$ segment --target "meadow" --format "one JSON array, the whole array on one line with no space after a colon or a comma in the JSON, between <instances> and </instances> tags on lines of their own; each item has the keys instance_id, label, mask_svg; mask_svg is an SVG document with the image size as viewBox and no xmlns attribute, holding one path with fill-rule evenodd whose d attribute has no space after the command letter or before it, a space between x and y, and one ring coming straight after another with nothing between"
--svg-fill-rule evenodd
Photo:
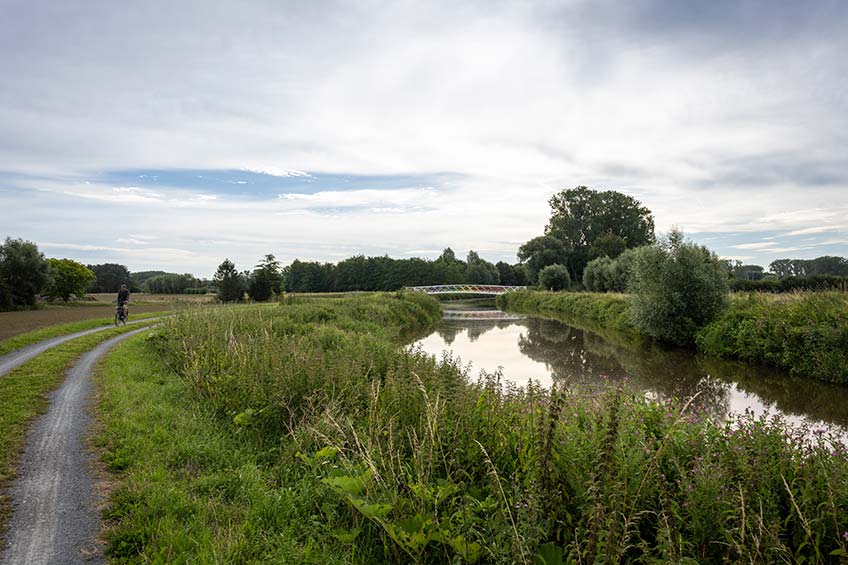
<instances>
[{"instance_id":1,"label":"meadow","mask_svg":"<svg viewBox=\"0 0 848 565\"><path fill-rule=\"evenodd\" d=\"M165 322L145 339L131 339L99 370L99 441L104 461L114 474L109 507L108 555L119 562L194 561L338 563L578 563L599 561L686 562L820 562L848 557L848 455L843 446L822 432L789 431L779 420L744 417L718 426L682 405L652 403L619 387L601 396L584 396L575 390L507 387L496 373L472 381L452 359L435 359L403 346L438 322L438 303L426 296L394 292L327 301L302 298L286 305L186 310Z\"/></svg>"}]
</instances>

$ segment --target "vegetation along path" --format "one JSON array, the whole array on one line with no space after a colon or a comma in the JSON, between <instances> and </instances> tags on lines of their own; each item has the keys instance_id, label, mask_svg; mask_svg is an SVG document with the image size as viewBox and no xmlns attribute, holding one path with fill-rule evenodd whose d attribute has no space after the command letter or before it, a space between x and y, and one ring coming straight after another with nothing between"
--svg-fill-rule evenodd
<instances>
[{"instance_id":1,"label":"vegetation along path","mask_svg":"<svg viewBox=\"0 0 848 565\"><path fill-rule=\"evenodd\" d=\"M0 356L0 378L12 370L17 367L47 350L58 345L77 338L94 333L103 331L116 327L112 325L106 325L86 330L63 335L49 339L44 340L21 348L4 355ZM156 318L149 318L127 322L129 324L148 323Z\"/></svg>"},{"instance_id":2,"label":"vegetation along path","mask_svg":"<svg viewBox=\"0 0 848 565\"><path fill-rule=\"evenodd\" d=\"M18 478L10 488L13 510L7 538L8 546L0 554L0 563L89 563L101 560L95 540L100 524L96 509L93 482L89 473L90 457L83 444L90 422L86 407L90 397L90 375L95 362L115 344L146 329L146 327L106 340L84 355L68 372L64 384L52 394L50 410L35 423L28 434L27 444L19 465Z\"/></svg>"}]
</instances>

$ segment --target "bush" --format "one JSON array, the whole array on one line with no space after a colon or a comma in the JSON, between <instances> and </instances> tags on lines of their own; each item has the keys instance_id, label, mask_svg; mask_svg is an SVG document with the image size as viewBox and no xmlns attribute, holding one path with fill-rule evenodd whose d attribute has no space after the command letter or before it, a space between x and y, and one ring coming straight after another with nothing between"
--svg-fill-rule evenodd
<instances>
[{"instance_id":1,"label":"bush","mask_svg":"<svg viewBox=\"0 0 848 565\"><path fill-rule=\"evenodd\" d=\"M34 243L18 239L7 238L0 248L0 308L7 309L34 307L38 297L48 285L49 281L48 265L43 255Z\"/></svg>"},{"instance_id":2,"label":"bush","mask_svg":"<svg viewBox=\"0 0 848 565\"><path fill-rule=\"evenodd\" d=\"M58 259L52 258L48 259L51 282L48 287L47 294L52 299L60 298L67 303L72 295L81 298L85 296L86 289L96 280L96 275L84 265L70 259Z\"/></svg>"},{"instance_id":3,"label":"bush","mask_svg":"<svg viewBox=\"0 0 848 565\"><path fill-rule=\"evenodd\" d=\"M585 290L593 292L604 292L608 290L608 281L611 277L612 268L614 261L607 256L603 256L592 260L587 265L583 274L583 285Z\"/></svg>"},{"instance_id":4,"label":"bush","mask_svg":"<svg viewBox=\"0 0 848 565\"><path fill-rule=\"evenodd\" d=\"M539 273L539 285L548 290L557 291L569 288L571 280L568 270L565 266L558 264L554 264L544 267Z\"/></svg>"},{"instance_id":5,"label":"bush","mask_svg":"<svg viewBox=\"0 0 848 565\"><path fill-rule=\"evenodd\" d=\"M631 294L631 314L635 325L647 335L681 345L694 344L695 333L715 318L727 304L728 284L725 263L706 248L684 240L682 232L672 231L666 239L657 246L642 251L635 257L631 272L629 287Z\"/></svg>"}]
</instances>

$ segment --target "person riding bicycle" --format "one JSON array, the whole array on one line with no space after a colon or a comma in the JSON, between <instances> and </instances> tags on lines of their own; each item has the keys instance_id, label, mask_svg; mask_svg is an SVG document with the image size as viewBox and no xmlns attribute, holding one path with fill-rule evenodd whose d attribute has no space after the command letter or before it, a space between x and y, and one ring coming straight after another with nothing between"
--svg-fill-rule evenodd
<instances>
[{"instance_id":1,"label":"person riding bicycle","mask_svg":"<svg viewBox=\"0 0 848 565\"><path fill-rule=\"evenodd\" d=\"M123 311L124 318L127 314L130 293L126 284L122 284L118 293L117 300L118 307Z\"/></svg>"}]
</instances>

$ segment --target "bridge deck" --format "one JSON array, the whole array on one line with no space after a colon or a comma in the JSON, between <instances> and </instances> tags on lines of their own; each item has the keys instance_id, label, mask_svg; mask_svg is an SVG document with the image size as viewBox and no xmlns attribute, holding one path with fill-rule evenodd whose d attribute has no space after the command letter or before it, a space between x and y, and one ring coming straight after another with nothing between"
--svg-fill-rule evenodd
<instances>
[{"instance_id":1,"label":"bridge deck","mask_svg":"<svg viewBox=\"0 0 848 565\"><path fill-rule=\"evenodd\" d=\"M441 294L469 294L498 295L525 289L527 287L521 286L489 285L468 284L459 284L455 285L436 285L424 286L406 287L407 290L434 295Z\"/></svg>"}]
</instances>

